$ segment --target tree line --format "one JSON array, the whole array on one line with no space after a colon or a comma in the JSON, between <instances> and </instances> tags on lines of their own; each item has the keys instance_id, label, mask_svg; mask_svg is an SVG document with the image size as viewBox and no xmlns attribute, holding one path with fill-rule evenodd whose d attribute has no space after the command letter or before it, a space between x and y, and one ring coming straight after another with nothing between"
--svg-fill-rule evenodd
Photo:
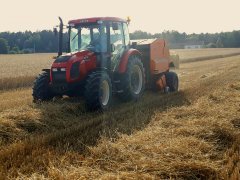
<instances>
[{"instance_id":1,"label":"tree line","mask_svg":"<svg viewBox=\"0 0 240 180\"><path fill-rule=\"evenodd\" d=\"M14 32L4 32L0 33L0 50L4 48L4 52L0 52L1 53L6 53L4 54L11 53L9 54L22 53L32 53L36 52L40 53L45 52L55 52L57 51L58 43L56 35L55 37L52 31L43 30L45 31L33 32L29 31L12 33ZM1 44L6 44L4 45L8 47L1 48Z\"/></svg>"},{"instance_id":2,"label":"tree line","mask_svg":"<svg viewBox=\"0 0 240 180\"><path fill-rule=\"evenodd\" d=\"M208 48L235 48L240 47L240 31L224 32L220 33L216 33L210 34L211 33L192 34L180 33L177 31L165 31L161 33L157 33L153 34L138 30L130 34L130 38L133 40L139 39L160 38L166 39L170 46L170 48L184 48L184 45L190 42L195 43L202 44L203 47ZM6 54L29 53L40 53L57 52L58 48L58 38L53 31L47 30L35 32L28 31L22 32L0 32L0 54ZM64 36L65 44L67 41L67 33L65 33Z\"/></svg>"},{"instance_id":3,"label":"tree line","mask_svg":"<svg viewBox=\"0 0 240 180\"><path fill-rule=\"evenodd\" d=\"M161 33L159 33L153 34L141 31L135 31L135 32L131 34L131 39L138 39L159 38L166 39L170 46L170 48L184 48L184 44L185 45L189 43L194 44L194 43L201 44L203 47L208 48L236 48L240 47L240 31L225 32L217 33L211 33L213 34L207 33L196 34L194 33L192 34L180 33L177 31L165 31Z\"/></svg>"}]
</instances>

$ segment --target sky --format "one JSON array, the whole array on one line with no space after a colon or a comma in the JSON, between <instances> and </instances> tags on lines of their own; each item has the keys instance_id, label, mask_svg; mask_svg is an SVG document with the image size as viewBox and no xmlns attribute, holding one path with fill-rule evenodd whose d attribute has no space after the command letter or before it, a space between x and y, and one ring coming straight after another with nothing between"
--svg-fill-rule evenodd
<instances>
[{"instance_id":1,"label":"sky","mask_svg":"<svg viewBox=\"0 0 240 180\"><path fill-rule=\"evenodd\" d=\"M231 31L236 30L240 30L240 0L146 0L90 0L86 1L80 0L70 0L66 1L58 0L1 0L0 21L0 32L7 31L13 32L29 30L36 31L47 29L51 29L58 24L58 16L61 16L66 24L69 20L89 17L108 16L127 18L128 16L131 18L130 31L140 30L152 33L157 33L166 30L176 30L180 32L193 33L210 33Z\"/></svg>"}]
</instances>

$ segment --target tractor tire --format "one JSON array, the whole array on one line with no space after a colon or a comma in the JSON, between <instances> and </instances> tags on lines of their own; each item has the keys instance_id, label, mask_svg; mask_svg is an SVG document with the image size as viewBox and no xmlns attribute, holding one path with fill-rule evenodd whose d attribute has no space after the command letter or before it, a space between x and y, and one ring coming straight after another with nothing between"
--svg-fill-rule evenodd
<instances>
[{"instance_id":1,"label":"tractor tire","mask_svg":"<svg viewBox=\"0 0 240 180\"><path fill-rule=\"evenodd\" d=\"M32 94L33 98L33 102L36 103L46 101L52 100L54 96L53 93L52 94L49 87L50 77L50 76L48 72L44 72L38 76L34 82L33 88L33 92Z\"/></svg>"},{"instance_id":2,"label":"tractor tire","mask_svg":"<svg viewBox=\"0 0 240 180\"><path fill-rule=\"evenodd\" d=\"M121 94L120 92L119 95L120 99L124 101L137 100L141 97L144 91L145 87L145 73L142 61L141 60L138 56L131 56L129 59L127 67L127 69L120 82L121 83L120 86L122 90Z\"/></svg>"},{"instance_id":3,"label":"tractor tire","mask_svg":"<svg viewBox=\"0 0 240 180\"><path fill-rule=\"evenodd\" d=\"M84 96L85 97L86 105L87 110L92 111L100 110L101 111L107 110L110 107L112 99L112 85L111 80L109 76L106 72L100 71L96 72L94 72L90 74L86 80Z\"/></svg>"},{"instance_id":4,"label":"tractor tire","mask_svg":"<svg viewBox=\"0 0 240 180\"><path fill-rule=\"evenodd\" d=\"M178 90L179 83L177 74L174 72L167 72L166 75L166 83L169 88L169 92L177 92Z\"/></svg>"}]
</instances>

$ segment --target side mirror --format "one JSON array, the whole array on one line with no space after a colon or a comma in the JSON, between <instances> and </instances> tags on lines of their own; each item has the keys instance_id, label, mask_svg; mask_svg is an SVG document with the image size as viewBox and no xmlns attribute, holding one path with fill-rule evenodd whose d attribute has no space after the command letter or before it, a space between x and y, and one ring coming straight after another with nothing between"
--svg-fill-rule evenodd
<instances>
[{"instance_id":1,"label":"side mirror","mask_svg":"<svg viewBox=\"0 0 240 180\"><path fill-rule=\"evenodd\" d=\"M57 28L53 28L54 35L57 36L57 32L58 34Z\"/></svg>"},{"instance_id":2,"label":"side mirror","mask_svg":"<svg viewBox=\"0 0 240 180\"><path fill-rule=\"evenodd\" d=\"M117 49L116 48L114 44L111 44L111 52L113 52Z\"/></svg>"}]
</instances>

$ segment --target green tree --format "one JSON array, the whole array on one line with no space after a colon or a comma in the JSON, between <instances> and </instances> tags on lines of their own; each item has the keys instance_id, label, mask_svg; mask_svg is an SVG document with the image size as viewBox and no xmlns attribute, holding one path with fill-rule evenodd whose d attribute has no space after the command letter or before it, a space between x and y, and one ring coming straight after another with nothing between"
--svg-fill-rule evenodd
<instances>
[{"instance_id":1,"label":"green tree","mask_svg":"<svg viewBox=\"0 0 240 180\"><path fill-rule=\"evenodd\" d=\"M21 52L20 51L18 46L16 46L12 48L12 51L15 51L17 53Z\"/></svg>"},{"instance_id":2,"label":"green tree","mask_svg":"<svg viewBox=\"0 0 240 180\"><path fill-rule=\"evenodd\" d=\"M216 44L214 43L209 43L208 45L207 43L207 48L216 48Z\"/></svg>"},{"instance_id":3,"label":"green tree","mask_svg":"<svg viewBox=\"0 0 240 180\"><path fill-rule=\"evenodd\" d=\"M217 42L216 43L216 47L219 48L223 48L223 44L221 38L218 38Z\"/></svg>"},{"instance_id":4,"label":"green tree","mask_svg":"<svg viewBox=\"0 0 240 180\"><path fill-rule=\"evenodd\" d=\"M3 39L5 38L0 38L0 54L8 54L8 44L7 40Z\"/></svg>"}]
</instances>

